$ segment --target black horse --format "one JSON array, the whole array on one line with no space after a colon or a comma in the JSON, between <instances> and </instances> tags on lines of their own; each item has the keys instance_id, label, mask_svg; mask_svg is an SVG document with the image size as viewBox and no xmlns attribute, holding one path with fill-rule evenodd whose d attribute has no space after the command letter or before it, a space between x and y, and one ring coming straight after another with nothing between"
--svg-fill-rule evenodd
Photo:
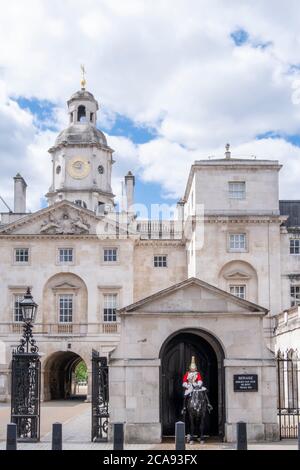
<instances>
[{"instance_id":1,"label":"black horse","mask_svg":"<svg viewBox=\"0 0 300 470\"><path fill-rule=\"evenodd\" d=\"M200 442L204 444L204 426L206 413L208 410L209 414L213 408L210 403L208 397L206 388L197 386L194 387L191 393L187 398L186 403L186 409L188 417L189 425L189 429L188 442L193 443L195 439L199 436L200 438Z\"/></svg>"}]
</instances>

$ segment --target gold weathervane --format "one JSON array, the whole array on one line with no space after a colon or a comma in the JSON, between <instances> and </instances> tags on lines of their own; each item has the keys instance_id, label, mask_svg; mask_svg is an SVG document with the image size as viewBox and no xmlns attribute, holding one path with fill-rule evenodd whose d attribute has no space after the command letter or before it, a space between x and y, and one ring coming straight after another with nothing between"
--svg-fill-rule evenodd
<instances>
[{"instance_id":1,"label":"gold weathervane","mask_svg":"<svg viewBox=\"0 0 300 470\"><path fill-rule=\"evenodd\" d=\"M81 88L84 89L85 89L86 85L86 81L85 76L86 73L84 65L81 65L81 68L82 76L80 84L81 82Z\"/></svg>"}]
</instances>

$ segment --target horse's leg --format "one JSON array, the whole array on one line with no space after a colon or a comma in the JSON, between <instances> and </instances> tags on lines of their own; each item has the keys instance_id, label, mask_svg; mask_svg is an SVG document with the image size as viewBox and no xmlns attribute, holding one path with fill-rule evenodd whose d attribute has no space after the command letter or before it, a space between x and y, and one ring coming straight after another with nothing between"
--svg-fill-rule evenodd
<instances>
[{"instance_id":1,"label":"horse's leg","mask_svg":"<svg viewBox=\"0 0 300 470\"><path fill-rule=\"evenodd\" d=\"M193 443L194 441L194 437L195 423L195 419L193 413L190 413L190 443Z\"/></svg>"},{"instance_id":2,"label":"horse's leg","mask_svg":"<svg viewBox=\"0 0 300 470\"><path fill-rule=\"evenodd\" d=\"M200 443L203 444L204 442L204 430L205 418L206 412L204 411L201 416L200 423Z\"/></svg>"}]
</instances>

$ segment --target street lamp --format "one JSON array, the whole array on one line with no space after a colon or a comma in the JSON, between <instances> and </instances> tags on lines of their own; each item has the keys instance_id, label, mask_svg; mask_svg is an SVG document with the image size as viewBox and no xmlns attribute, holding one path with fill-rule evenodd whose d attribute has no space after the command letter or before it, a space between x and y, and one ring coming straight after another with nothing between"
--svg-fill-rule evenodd
<instances>
[{"instance_id":1,"label":"street lamp","mask_svg":"<svg viewBox=\"0 0 300 470\"><path fill-rule=\"evenodd\" d=\"M17 424L17 435L18 441L37 442L40 438L40 390L41 378L40 357L38 353L38 348L32 334L33 326L36 316L38 306L34 301L29 288L28 288L23 300L19 303L24 324L24 328L23 335L17 348L13 351L12 358L11 402L11 422Z\"/></svg>"},{"instance_id":2,"label":"street lamp","mask_svg":"<svg viewBox=\"0 0 300 470\"><path fill-rule=\"evenodd\" d=\"M38 352L38 347L36 346L36 342L33 338L32 330L33 328L33 324L35 320L38 306L34 301L30 291L29 286L23 300L19 304L21 309L22 317L24 324L24 329L23 336L20 341L20 345L17 347L17 351L21 353L27 353L31 352L34 353Z\"/></svg>"},{"instance_id":3,"label":"street lamp","mask_svg":"<svg viewBox=\"0 0 300 470\"><path fill-rule=\"evenodd\" d=\"M38 306L34 301L30 291L30 290L29 286L23 300L20 303L20 305L22 312L23 321L26 323L34 323Z\"/></svg>"}]
</instances>

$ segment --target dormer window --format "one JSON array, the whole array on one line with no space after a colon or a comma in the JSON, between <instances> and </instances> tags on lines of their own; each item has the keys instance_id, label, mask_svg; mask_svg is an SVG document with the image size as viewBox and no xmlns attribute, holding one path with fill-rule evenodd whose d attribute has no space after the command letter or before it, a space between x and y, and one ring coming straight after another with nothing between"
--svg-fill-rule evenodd
<instances>
[{"instance_id":1,"label":"dormer window","mask_svg":"<svg viewBox=\"0 0 300 470\"><path fill-rule=\"evenodd\" d=\"M81 105L78 107L77 118L78 122L86 122L86 110L85 106Z\"/></svg>"}]
</instances>

